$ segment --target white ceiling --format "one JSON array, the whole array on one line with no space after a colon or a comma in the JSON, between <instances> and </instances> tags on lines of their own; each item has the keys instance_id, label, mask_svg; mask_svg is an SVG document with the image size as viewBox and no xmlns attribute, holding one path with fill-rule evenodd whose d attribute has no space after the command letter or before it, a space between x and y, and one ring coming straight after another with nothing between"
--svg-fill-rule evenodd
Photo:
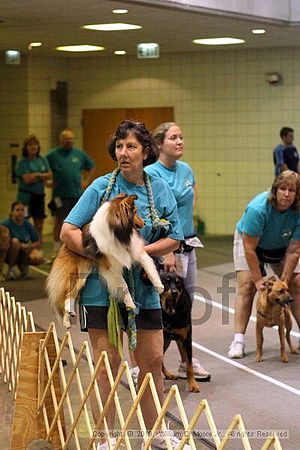
<instances>
[{"instance_id":1,"label":"white ceiling","mask_svg":"<svg viewBox=\"0 0 300 450\"><path fill-rule=\"evenodd\" d=\"M42 47L31 50L31 55L44 55L76 57L79 55L55 51L55 47L63 45L88 44L104 46L106 50L100 53L101 57L113 54L114 50L126 50L128 54L135 55L137 42L159 42L161 53L198 51L210 50L221 47L206 47L193 44L192 40L198 38L226 36L241 38L247 40L245 44L234 46L234 48L259 48L300 45L300 26L290 26L284 23L274 23L244 18L216 15L165 7L138 5L122 1L118 2L107 0L0 0L0 52L3 56L5 50L10 49L20 50L24 54L29 54L28 44L33 41L39 41L43 43ZM86 30L79 28L85 24L121 21L141 25L143 29L130 31L104 32ZM111 9L125 7L130 11L125 15L114 15ZM251 33L252 28L263 28L268 32L264 35L256 36ZM221 49L232 49L233 46L226 46Z\"/></svg>"}]
</instances>

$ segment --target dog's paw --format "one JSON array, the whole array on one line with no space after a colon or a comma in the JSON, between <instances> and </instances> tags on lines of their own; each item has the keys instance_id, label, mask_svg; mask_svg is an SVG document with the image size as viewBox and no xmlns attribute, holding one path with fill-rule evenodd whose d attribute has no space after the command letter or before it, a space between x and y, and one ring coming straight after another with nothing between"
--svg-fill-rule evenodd
<instances>
[{"instance_id":1,"label":"dog's paw","mask_svg":"<svg viewBox=\"0 0 300 450\"><path fill-rule=\"evenodd\" d=\"M157 284L159 285L154 285L155 289L157 290L159 294L162 294L164 292L164 288L165 289L163 284Z\"/></svg>"},{"instance_id":2,"label":"dog's paw","mask_svg":"<svg viewBox=\"0 0 300 450\"><path fill-rule=\"evenodd\" d=\"M198 393L200 392L200 388L196 382L195 381L191 381L193 382L189 383L189 391L194 393Z\"/></svg>"},{"instance_id":3,"label":"dog's paw","mask_svg":"<svg viewBox=\"0 0 300 450\"><path fill-rule=\"evenodd\" d=\"M256 357L255 361L256 359L256 362L262 362L262 355L261 354L257 354Z\"/></svg>"},{"instance_id":4,"label":"dog's paw","mask_svg":"<svg viewBox=\"0 0 300 450\"><path fill-rule=\"evenodd\" d=\"M288 363L289 362L289 358L288 358L287 354L282 354L281 357L281 361L284 363Z\"/></svg>"},{"instance_id":5,"label":"dog's paw","mask_svg":"<svg viewBox=\"0 0 300 450\"><path fill-rule=\"evenodd\" d=\"M299 350L294 347L291 347L290 352L292 354L299 354Z\"/></svg>"},{"instance_id":6,"label":"dog's paw","mask_svg":"<svg viewBox=\"0 0 300 450\"><path fill-rule=\"evenodd\" d=\"M164 375L166 380L176 380L179 378L176 375L170 372L165 372Z\"/></svg>"}]
</instances>

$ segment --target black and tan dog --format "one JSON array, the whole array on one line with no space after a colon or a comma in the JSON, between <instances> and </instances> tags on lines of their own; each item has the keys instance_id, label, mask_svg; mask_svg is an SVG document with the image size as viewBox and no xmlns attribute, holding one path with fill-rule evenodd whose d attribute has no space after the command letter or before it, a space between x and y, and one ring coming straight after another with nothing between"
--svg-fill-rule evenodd
<instances>
[{"instance_id":1,"label":"black and tan dog","mask_svg":"<svg viewBox=\"0 0 300 450\"><path fill-rule=\"evenodd\" d=\"M266 289L258 296L256 307L257 307L256 337L257 344L256 359L257 363L262 361L263 331L263 327L272 327L277 324L280 340L280 353L281 361L287 363L288 361L288 356L285 347L285 338L286 338L291 354L299 354L298 350L291 344L290 332L292 328L292 319L289 304L292 300L288 290L287 282L277 279L274 275L265 282Z\"/></svg>"},{"instance_id":2,"label":"black and tan dog","mask_svg":"<svg viewBox=\"0 0 300 450\"><path fill-rule=\"evenodd\" d=\"M192 339L191 310L192 306L190 296L184 287L183 280L174 272L160 272L161 280L164 286L164 292L160 295L163 321L164 349L165 354L172 340L176 340L178 346L186 356L187 378L190 392L199 392L200 389L195 379L192 364ZM163 363L162 370L166 379L178 379L175 375L168 371Z\"/></svg>"}]
</instances>

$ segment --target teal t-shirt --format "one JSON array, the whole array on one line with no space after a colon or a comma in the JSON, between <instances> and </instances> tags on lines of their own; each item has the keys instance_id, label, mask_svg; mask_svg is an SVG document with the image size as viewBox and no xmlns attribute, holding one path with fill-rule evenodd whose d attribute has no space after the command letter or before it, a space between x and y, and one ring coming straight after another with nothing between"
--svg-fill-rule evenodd
<instances>
[{"instance_id":1,"label":"teal t-shirt","mask_svg":"<svg viewBox=\"0 0 300 450\"><path fill-rule=\"evenodd\" d=\"M250 201L241 219L237 224L237 229L240 234L244 233L254 237L261 236L257 246L267 250L288 247L290 240L300 240L300 213L289 208L287 211L283 212L278 211L269 203L268 198L271 193L267 191L260 194Z\"/></svg>"},{"instance_id":2,"label":"teal t-shirt","mask_svg":"<svg viewBox=\"0 0 300 450\"><path fill-rule=\"evenodd\" d=\"M72 224L79 228L91 221L101 203L102 198L104 194L111 176L111 173L97 179L88 187L66 219L65 222ZM162 231L154 231L152 225L147 191L145 186L138 186L129 182L119 173L113 186L111 191L110 198L113 198L120 193L137 194L138 198L135 202L139 214L145 222L145 226L140 231L141 235L147 243L156 242L162 235ZM176 201L168 185L162 179L151 177L151 182L156 209L159 217L170 221L170 226L164 235L177 240L182 240L183 236L177 213ZM85 286L81 292L81 303L87 306L106 306L109 304L108 293L105 282L99 279L98 273L94 273L89 276ZM134 284L134 292L135 302L139 305L141 309L153 309L160 308L160 302L158 293L152 286L148 286L143 283L140 275L141 269L139 265L135 265L133 270ZM124 272L127 283L126 271Z\"/></svg>"},{"instance_id":3,"label":"teal t-shirt","mask_svg":"<svg viewBox=\"0 0 300 450\"><path fill-rule=\"evenodd\" d=\"M16 168L16 174L18 178L18 185L17 200L21 202L26 205L30 203L30 193L36 193L43 194L45 191L44 183L42 180L38 180L33 183L29 184L25 183L22 178L22 175L37 172L46 172L50 171L50 168L47 159L40 156L34 159L31 159L24 157L20 159L17 163Z\"/></svg>"},{"instance_id":4,"label":"teal t-shirt","mask_svg":"<svg viewBox=\"0 0 300 450\"><path fill-rule=\"evenodd\" d=\"M155 163L145 167L145 171L150 175L157 176L165 180L168 184L177 202L178 215L180 220L183 232L185 238L195 235L195 232L193 218L194 192L195 180L192 169L190 167L187 163L181 161L177 161L175 165L170 168L166 167L159 161L155 162Z\"/></svg>"},{"instance_id":5,"label":"teal t-shirt","mask_svg":"<svg viewBox=\"0 0 300 450\"><path fill-rule=\"evenodd\" d=\"M8 218L0 222L0 224L6 226L9 230L11 238L16 238L21 242L23 243L34 242L38 241L38 235L34 227L29 221L30 220L24 219L23 225L18 225L15 221L10 218Z\"/></svg>"},{"instance_id":6,"label":"teal t-shirt","mask_svg":"<svg viewBox=\"0 0 300 450\"><path fill-rule=\"evenodd\" d=\"M48 153L46 157L49 163L49 165L53 173L53 197L60 196L58 197L73 198L79 198L82 193L81 182L81 172L84 170L90 170L94 167L94 163L90 157L82 150L74 148L67 150L61 147L58 147Z\"/></svg>"}]
</instances>

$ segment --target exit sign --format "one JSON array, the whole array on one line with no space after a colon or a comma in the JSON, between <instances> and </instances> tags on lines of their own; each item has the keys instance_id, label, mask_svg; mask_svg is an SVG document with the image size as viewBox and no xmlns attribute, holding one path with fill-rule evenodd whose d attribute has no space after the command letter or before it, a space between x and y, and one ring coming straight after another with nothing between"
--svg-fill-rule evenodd
<instances>
[{"instance_id":1,"label":"exit sign","mask_svg":"<svg viewBox=\"0 0 300 450\"><path fill-rule=\"evenodd\" d=\"M155 43L141 43L137 45L137 57L141 59L154 58L159 58L160 54L159 53L159 44Z\"/></svg>"}]
</instances>

